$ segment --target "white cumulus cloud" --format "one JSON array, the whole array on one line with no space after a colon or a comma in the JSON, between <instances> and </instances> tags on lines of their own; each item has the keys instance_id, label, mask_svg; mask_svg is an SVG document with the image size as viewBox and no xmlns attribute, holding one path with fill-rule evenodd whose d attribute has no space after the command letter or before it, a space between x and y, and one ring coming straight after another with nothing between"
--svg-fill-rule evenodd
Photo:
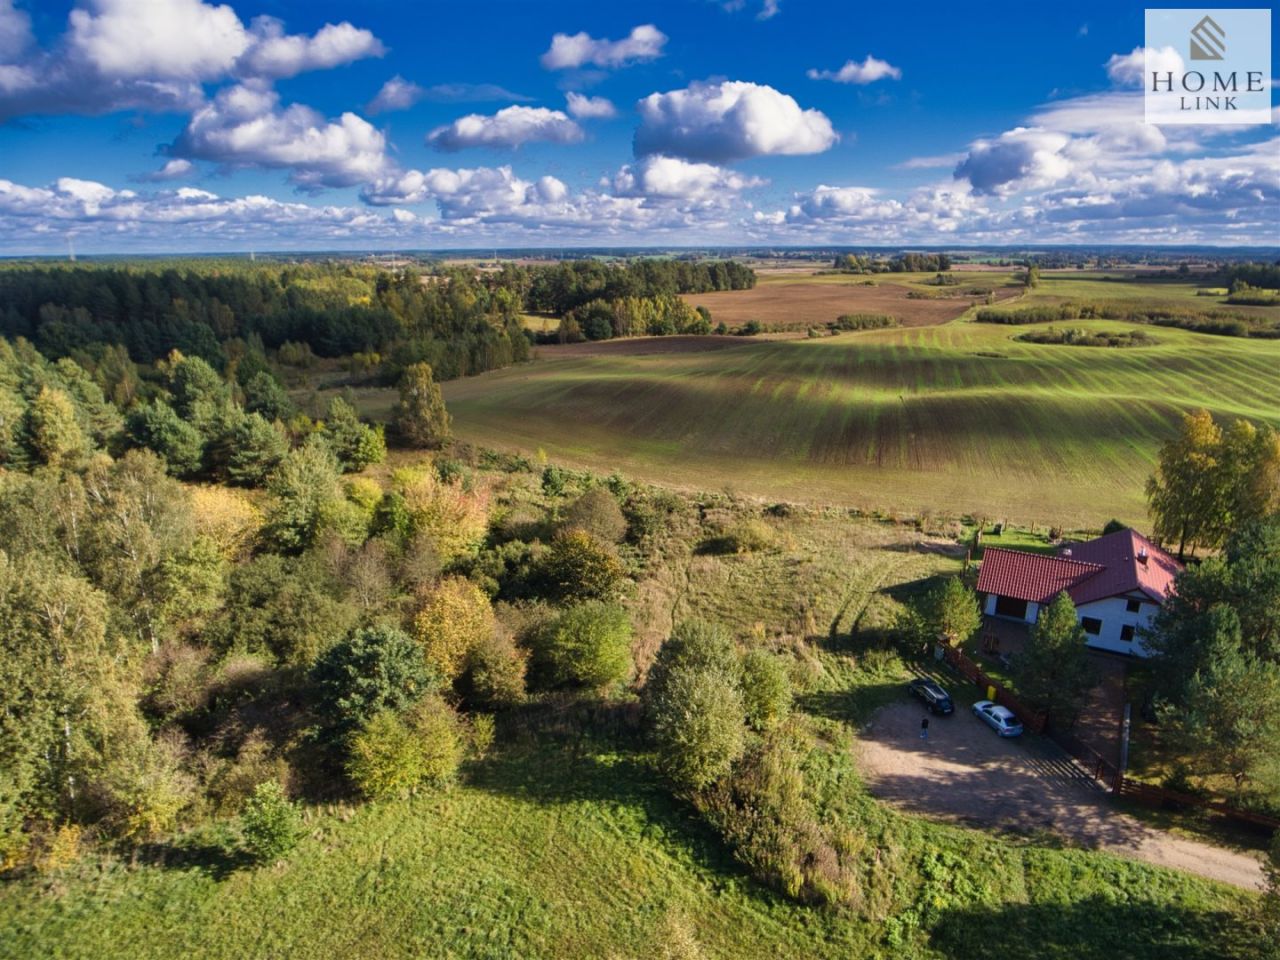
<instances>
[{"instance_id":1,"label":"white cumulus cloud","mask_svg":"<svg viewBox=\"0 0 1280 960\"><path fill-rule=\"evenodd\" d=\"M237 64L237 71L244 75L277 78L287 78L308 71L329 69L369 57L382 57L385 53L385 47L369 30L357 28L348 22L326 24L312 37L285 34L284 23L275 17L263 16L255 19L253 25L254 41Z\"/></svg>"},{"instance_id":2,"label":"white cumulus cloud","mask_svg":"<svg viewBox=\"0 0 1280 960\"><path fill-rule=\"evenodd\" d=\"M189 159L175 158L167 161L161 168L143 176L138 179L154 182L160 182L180 179L189 175L195 170L195 166Z\"/></svg>"},{"instance_id":3,"label":"white cumulus cloud","mask_svg":"<svg viewBox=\"0 0 1280 960\"><path fill-rule=\"evenodd\" d=\"M1111 56L1105 65L1109 77L1118 86L1142 88L1145 74L1148 69L1162 73L1167 71L1178 73L1182 71L1184 64L1181 56L1173 47L1147 48L1135 47L1129 54L1116 54Z\"/></svg>"},{"instance_id":4,"label":"white cumulus cloud","mask_svg":"<svg viewBox=\"0 0 1280 960\"><path fill-rule=\"evenodd\" d=\"M254 166L289 170L293 182L306 190L329 186L347 186L371 181L387 168L385 136L365 120L350 111L331 121L305 105L293 104L281 110L277 93L261 81L251 81L221 90L215 98L198 109L169 151L177 158L206 160L230 166Z\"/></svg>"},{"instance_id":5,"label":"white cumulus cloud","mask_svg":"<svg viewBox=\"0 0 1280 960\"><path fill-rule=\"evenodd\" d=\"M510 106L492 115L470 114L431 131L427 136L427 142L439 150L454 151L477 147L512 149L531 142L575 143L585 138L581 127L561 111L523 106Z\"/></svg>"},{"instance_id":6,"label":"white cumulus cloud","mask_svg":"<svg viewBox=\"0 0 1280 960\"><path fill-rule=\"evenodd\" d=\"M967 179L977 193L1006 195L1020 189L1045 187L1065 178L1071 171L1071 162L1062 152L1071 140L1066 134L1049 130L1019 127L1003 133L997 138L974 141L966 158L956 167L955 177Z\"/></svg>"},{"instance_id":7,"label":"white cumulus cloud","mask_svg":"<svg viewBox=\"0 0 1280 960\"><path fill-rule=\"evenodd\" d=\"M614 41L593 38L584 31L571 35L560 33L554 34L550 48L541 57L541 65L548 70L571 69L589 65L605 68L612 68L655 59L660 56L668 38L652 24L636 26L626 38Z\"/></svg>"},{"instance_id":8,"label":"white cumulus cloud","mask_svg":"<svg viewBox=\"0 0 1280 960\"><path fill-rule=\"evenodd\" d=\"M605 97L597 96L589 96L570 91L566 96L568 113L572 116L579 119L607 119L617 116L617 110L614 104Z\"/></svg>"},{"instance_id":9,"label":"white cumulus cloud","mask_svg":"<svg viewBox=\"0 0 1280 960\"><path fill-rule=\"evenodd\" d=\"M145 194L112 188L97 182L62 177L48 187L29 187L0 178L0 231L9 245L18 244L28 249L52 236L55 249L67 234L98 239L98 247L112 251L129 244L139 249L172 249L175 242L190 244L189 249L208 249L211 245L242 249L266 239L292 246L309 246L319 242L340 243L404 236L405 225L397 218L360 207L285 202L259 195L226 199L208 191L189 188Z\"/></svg>"},{"instance_id":10,"label":"white cumulus cloud","mask_svg":"<svg viewBox=\"0 0 1280 960\"><path fill-rule=\"evenodd\" d=\"M232 7L224 4L215 6L196 0L90 0L88 7L71 10L67 40L70 47L105 76L208 80L226 75L238 59L250 46L252 39Z\"/></svg>"},{"instance_id":11,"label":"white cumulus cloud","mask_svg":"<svg viewBox=\"0 0 1280 960\"><path fill-rule=\"evenodd\" d=\"M622 167L612 180L612 187L615 195L670 199L704 200L736 194L745 189L762 186L768 181L748 176L711 164L690 162L679 158L655 155Z\"/></svg>"},{"instance_id":12,"label":"white cumulus cloud","mask_svg":"<svg viewBox=\"0 0 1280 960\"><path fill-rule=\"evenodd\" d=\"M408 109L424 97L426 91L421 86L396 75L384 83L382 87L366 109L371 114Z\"/></svg>"},{"instance_id":13,"label":"white cumulus cloud","mask_svg":"<svg viewBox=\"0 0 1280 960\"><path fill-rule=\"evenodd\" d=\"M811 69L806 72L810 79L833 81L839 83L864 85L886 78L901 79L902 71L886 61L869 55L860 63L851 59L836 71Z\"/></svg>"},{"instance_id":14,"label":"white cumulus cloud","mask_svg":"<svg viewBox=\"0 0 1280 960\"><path fill-rule=\"evenodd\" d=\"M25 15L13 8L12 0L0 0L0 59L0 120L25 115L81 113L94 114L129 109L157 112L191 111L203 101L202 84L233 78L285 78L307 70L327 69L384 52L381 44L370 32L346 23L328 24L312 36L286 34L282 22L272 17L259 17L247 28L230 5L188 0L83 0L69 13L66 33L46 50L33 46Z\"/></svg>"},{"instance_id":15,"label":"white cumulus cloud","mask_svg":"<svg viewBox=\"0 0 1280 960\"><path fill-rule=\"evenodd\" d=\"M636 155L659 154L713 162L722 162L764 155L798 155L820 153L832 147L839 139L826 115L815 109L802 109L792 97L766 85L737 81L697 83L683 89L649 95L637 104L642 119L634 141Z\"/></svg>"},{"instance_id":16,"label":"white cumulus cloud","mask_svg":"<svg viewBox=\"0 0 1280 960\"><path fill-rule=\"evenodd\" d=\"M12 0L0 0L0 64L10 62L23 54L32 41L30 16L23 11L15 8Z\"/></svg>"}]
</instances>

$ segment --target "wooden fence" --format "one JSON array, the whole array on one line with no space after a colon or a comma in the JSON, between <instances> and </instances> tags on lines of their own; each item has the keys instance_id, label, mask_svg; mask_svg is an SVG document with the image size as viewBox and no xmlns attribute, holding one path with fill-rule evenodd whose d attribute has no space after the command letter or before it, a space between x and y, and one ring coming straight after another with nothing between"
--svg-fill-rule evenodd
<instances>
[{"instance_id":1,"label":"wooden fence","mask_svg":"<svg viewBox=\"0 0 1280 960\"><path fill-rule=\"evenodd\" d=\"M1044 730L1046 718L1043 712L1032 710L1020 701L996 680L988 675L959 648L948 645L943 647L945 661L963 676L984 689L984 697L988 687L994 688L995 693L994 700L1014 712L1022 722L1025 729L1038 734Z\"/></svg>"},{"instance_id":2,"label":"wooden fence","mask_svg":"<svg viewBox=\"0 0 1280 960\"><path fill-rule=\"evenodd\" d=\"M1009 708L1023 721L1024 729L1045 734L1079 762L1083 769L1108 788L1116 796L1151 807L1165 809L1204 809L1236 821L1269 830L1280 830L1280 819L1251 811L1239 809L1224 802L1191 795L1136 781L1124 776L1114 763L1070 731L1059 730L1046 723L1046 714L1030 709L999 683L988 675L958 647L944 646L944 660L964 677L982 688L995 687L995 701Z\"/></svg>"},{"instance_id":3,"label":"wooden fence","mask_svg":"<svg viewBox=\"0 0 1280 960\"><path fill-rule=\"evenodd\" d=\"M1165 809L1183 809L1190 808L1205 809L1236 821L1271 830L1280 829L1280 819L1251 811L1239 809L1224 802L1191 795L1144 783L1122 776L1118 778L1114 795L1151 807Z\"/></svg>"},{"instance_id":4,"label":"wooden fence","mask_svg":"<svg viewBox=\"0 0 1280 960\"><path fill-rule=\"evenodd\" d=\"M1081 767L1095 779L1114 792L1121 778L1121 774L1116 764L1109 760L1093 746L1071 732L1058 730L1049 723L1045 733L1065 751L1077 760Z\"/></svg>"}]
</instances>

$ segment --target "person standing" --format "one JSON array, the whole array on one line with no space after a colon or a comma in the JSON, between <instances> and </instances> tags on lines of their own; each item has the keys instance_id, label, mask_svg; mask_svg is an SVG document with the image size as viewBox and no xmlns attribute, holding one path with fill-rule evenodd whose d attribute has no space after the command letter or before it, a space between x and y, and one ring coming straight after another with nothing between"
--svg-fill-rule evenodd
<instances>
[{"instance_id":1,"label":"person standing","mask_svg":"<svg viewBox=\"0 0 1280 960\"><path fill-rule=\"evenodd\" d=\"M922 718L920 726L920 738L927 741L928 739L929 719L927 715Z\"/></svg>"}]
</instances>

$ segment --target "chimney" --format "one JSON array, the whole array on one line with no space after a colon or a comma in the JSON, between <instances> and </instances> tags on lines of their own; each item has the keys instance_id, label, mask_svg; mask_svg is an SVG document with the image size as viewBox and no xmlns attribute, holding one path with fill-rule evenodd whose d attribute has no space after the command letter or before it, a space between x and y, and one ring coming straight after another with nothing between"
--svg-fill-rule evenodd
<instances>
[{"instance_id":1,"label":"chimney","mask_svg":"<svg viewBox=\"0 0 1280 960\"><path fill-rule=\"evenodd\" d=\"M1139 549L1137 557L1138 561L1145 566L1148 561L1148 552L1144 545Z\"/></svg>"},{"instance_id":2,"label":"chimney","mask_svg":"<svg viewBox=\"0 0 1280 960\"><path fill-rule=\"evenodd\" d=\"M1072 557L1072 549L1069 547L1062 549L1062 556L1068 558Z\"/></svg>"}]
</instances>

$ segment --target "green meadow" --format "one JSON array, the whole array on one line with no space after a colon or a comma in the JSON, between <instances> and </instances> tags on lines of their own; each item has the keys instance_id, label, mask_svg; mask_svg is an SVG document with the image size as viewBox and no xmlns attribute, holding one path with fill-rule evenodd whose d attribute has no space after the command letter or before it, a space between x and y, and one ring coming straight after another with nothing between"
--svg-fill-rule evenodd
<instances>
[{"instance_id":1,"label":"green meadow","mask_svg":"<svg viewBox=\"0 0 1280 960\"><path fill-rule=\"evenodd\" d=\"M672 798L633 748L571 731L559 739L542 729L536 746L515 747L472 772L465 785L400 801L311 812L307 837L286 861L256 867L227 852L226 829L197 834L126 860L98 854L51 876L0 886L0 956L69 960L283 957L305 960L373 958L708 958L982 958L996 954L1098 960L1119 956L1148 960L1263 956L1250 916L1257 898L1209 882L1097 853L1042 846L898 815L862 794L855 780L842 783L859 830L876 853L859 907L823 909L797 904L754 883L689 808Z\"/></svg>"},{"instance_id":2,"label":"green meadow","mask_svg":"<svg viewBox=\"0 0 1280 960\"><path fill-rule=\"evenodd\" d=\"M1111 348L1025 343L1012 338L1037 326L1010 327L957 322L940 326L852 333L826 338L743 342L730 348L653 354L617 352L587 356L548 348L535 363L446 384L445 393L460 439L500 448L546 452L550 459L696 489L732 488L747 495L846 505L863 509L979 513L1026 522L1097 526L1113 515L1136 523L1146 515L1142 489L1160 446L1183 411L1203 406L1217 415L1280 425L1280 341L1218 337L1168 328L1146 328L1159 342L1147 347ZM1107 332L1133 326L1120 321L1069 321L1066 325Z\"/></svg>"}]
</instances>

